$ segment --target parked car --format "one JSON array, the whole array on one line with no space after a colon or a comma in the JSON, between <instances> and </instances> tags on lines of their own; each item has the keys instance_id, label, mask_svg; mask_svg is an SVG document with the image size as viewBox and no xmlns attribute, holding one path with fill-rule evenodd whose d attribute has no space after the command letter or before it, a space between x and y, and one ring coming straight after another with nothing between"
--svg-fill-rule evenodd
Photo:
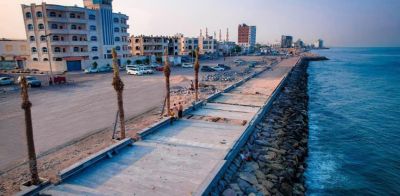
<instances>
[{"instance_id":1,"label":"parked car","mask_svg":"<svg viewBox=\"0 0 400 196\"><path fill-rule=\"evenodd\" d=\"M157 63L152 63L151 62L150 67L153 68L161 67L163 65L161 65Z\"/></svg>"},{"instance_id":2,"label":"parked car","mask_svg":"<svg viewBox=\"0 0 400 196\"><path fill-rule=\"evenodd\" d=\"M154 73L153 69L150 69L152 68L145 66L140 67L141 71L142 69L143 74L153 74Z\"/></svg>"},{"instance_id":3,"label":"parked car","mask_svg":"<svg viewBox=\"0 0 400 196\"><path fill-rule=\"evenodd\" d=\"M36 78L37 77L31 76L26 76L26 78L28 86L33 87L41 87L41 81Z\"/></svg>"},{"instance_id":4,"label":"parked car","mask_svg":"<svg viewBox=\"0 0 400 196\"><path fill-rule=\"evenodd\" d=\"M202 66L201 69L202 72L213 72L216 71L209 66Z\"/></svg>"},{"instance_id":5,"label":"parked car","mask_svg":"<svg viewBox=\"0 0 400 196\"><path fill-rule=\"evenodd\" d=\"M61 75L57 75L59 76L54 76L53 79L54 83L57 84L66 83L66 77Z\"/></svg>"},{"instance_id":6,"label":"parked car","mask_svg":"<svg viewBox=\"0 0 400 196\"><path fill-rule=\"evenodd\" d=\"M14 83L14 82L13 78L9 77L0 77L0 85L10 85Z\"/></svg>"},{"instance_id":7,"label":"parked car","mask_svg":"<svg viewBox=\"0 0 400 196\"><path fill-rule=\"evenodd\" d=\"M113 69L109 66L103 66L98 68L98 72L111 72L112 70Z\"/></svg>"},{"instance_id":8,"label":"parked car","mask_svg":"<svg viewBox=\"0 0 400 196\"><path fill-rule=\"evenodd\" d=\"M164 71L164 67L162 66L158 66L160 67L156 67L155 70L158 71Z\"/></svg>"},{"instance_id":9,"label":"parked car","mask_svg":"<svg viewBox=\"0 0 400 196\"><path fill-rule=\"evenodd\" d=\"M217 64L217 66L210 67L216 71L224 71L225 69L221 67L220 68Z\"/></svg>"},{"instance_id":10,"label":"parked car","mask_svg":"<svg viewBox=\"0 0 400 196\"><path fill-rule=\"evenodd\" d=\"M216 66L223 68L225 70L229 70L232 68L224 64L219 64Z\"/></svg>"},{"instance_id":11,"label":"parked car","mask_svg":"<svg viewBox=\"0 0 400 196\"><path fill-rule=\"evenodd\" d=\"M89 67L85 69L84 72L88 74L91 73L98 73L99 71L99 69L97 68L91 67Z\"/></svg>"},{"instance_id":12,"label":"parked car","mask_svg":"<svg viewBox=\"0 0 400 196\"><path fill-rule=\"evenodd\" d=\"M132 75L143 75L143 71L139 68L135 67L131 67L127 68L127 74Z\"/></svg>"},{"instance_id":13,"label":"parked car","mask_svg":"<svg viewBox=\"0 0 400 196\"><path fill-rule=\"evenodd\" d=\"M183 63L182 66L182 68L193 68L193 64L189 63Z\"/></svg>"},{"instance_id":14,"label":"parked car","mask_svg":"<svg viewBox=\"0 0 400 196\"><path fill-rule=\"evenodd\" d=\"M244 61L240 59L237 59L233 61L234 63L239 64L243 63Z\"/></svg>"}]
</instances>

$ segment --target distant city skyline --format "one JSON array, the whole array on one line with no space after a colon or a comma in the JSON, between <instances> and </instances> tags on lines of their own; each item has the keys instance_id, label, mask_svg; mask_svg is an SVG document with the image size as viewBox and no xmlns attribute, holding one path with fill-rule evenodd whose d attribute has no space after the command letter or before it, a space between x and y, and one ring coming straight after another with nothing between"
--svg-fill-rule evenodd
<instances>
[{"instance_id":1,"label":"distant city skyline","mask_svg":"<svg viewBox=\"0 0 400 196\"><path fill-rule=\"evenodd\" d=\"M113 11L127 14L130 18L129 23L130 27L129 31L131 35L173 35L179 32L190 37L199 35L201 29L205 32L206 26L210 35L216 32L218 37L220 28L225 39L226 29L229 28L230 40L237 42L238 25L244 23L257 26L257 43L270 44L280 42L281 35L293 35L294 41L300 38L307 43L311 43L320 38L324 40L327 46L400 46L400 1L394 0L355 0L351 1L345 0L330 1L326 0L309 0L305 1L293 0L282 1L260 0L241 1L237 0L221 0L217 1L203 0L200 4L196 1L174 0L137 0L131 1L113 0ZM0 38L26 39L22 17L21 4L29 4L33 3L40 4L42 0L10 0L0 2L0 15L1 21ZM72 5L83 6L82 0L45 0L49 4Z\"/></svg>"}]
</instances>

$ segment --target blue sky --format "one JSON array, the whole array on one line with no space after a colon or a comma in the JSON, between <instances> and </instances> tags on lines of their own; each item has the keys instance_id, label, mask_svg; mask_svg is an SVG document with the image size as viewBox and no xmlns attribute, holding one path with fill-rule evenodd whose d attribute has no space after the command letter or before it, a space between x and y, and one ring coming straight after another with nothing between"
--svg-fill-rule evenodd
<instances>
[{"instance_id":1,"label":"blue sky","mask_svg":"<svg viewBox=\"0 0 400 196\"><path fill-rule=\"evenodd\" d=\"M230 29L230 40L237 40L237 24L244 23L257 26L257 42L266 43L273 43L279 40L281 34L293 35L295 39L301 38L307 42L320 38L324 39L327 45L332 46L400 46L400 0L202 0L198 1L190 0L113 0L114 11L124 13L130 16L130 34L173 35L178 32L188 36L198 36L201 27L204 31L207 26L210 34L218 33L221 28L225 36L226 27ZM0 28L0 37L15 38L25 38L20 4L40 3L42 0L0 0L0 18L2 26L11 28ZM67 5L75 5L82 6L82 0L46 0L47 3Z\"/></svg>"}]
</instances>

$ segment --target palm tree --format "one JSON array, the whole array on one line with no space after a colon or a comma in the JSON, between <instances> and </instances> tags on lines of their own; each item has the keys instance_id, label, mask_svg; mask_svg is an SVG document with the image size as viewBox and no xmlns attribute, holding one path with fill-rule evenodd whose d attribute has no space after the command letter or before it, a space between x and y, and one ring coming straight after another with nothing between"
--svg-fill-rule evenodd
<instances>
[{"instance_id":1,"label":"palm tree","mask_svg":"<svg viewBox=\"0 0 400 196\"><path fill-rule=\"evenodd\" d=\"M114 72L112 85L113 85L115 90L117 93L117 99L120 122L121 130L121 135L120 140L125 139L125 120L124 116L123 97L123 91L124 85L119 75L119 69L117 55L115 48L112 49L113 65L113 70Z\"/></svg>"},{"instance_id":2,"label":"palm tree","mask_svg":"<svg viewBox=\"0 0 400 196\"><path fill-rule=\"evenodd\" d=\"M194 66L195 76L195 101L198 101L198 92L199 82L198 78L200 66L199 61L199 49L197 46L195 53L196 58Z\"/></svg>"},{"instance_id":3,"label":"palm tree","mask_svg":"<svg viewBox=\"0 0 400 196\"><path fill-rule=\"evenodd\" d=\"M169 50L165 49L165 56L164 69L163 69L165 77L166 89L166 99L167 113L169 116L170 112L170 79L169 81L171 72L170 67L168 61L168 51Z\"/></svg>"},{"instance_id":4,"label":"palm tree","mask_svg":"<svg viewBox=\"0 0 400 196\"><path fill-rule=\"evenodd\" d=\"M29 159L29 164L31 176L31 184L36 185L40 184L40 181L37 168L37 163L35 149L33 135L33 130L31 112L32 103L29 100L28 89L28 85L25 76L21 76L20 84L21 86L21 95L22 101L21 108L25 110L25 114L26 136L27 140L28 155Z\"/></svg>"}]
</instances>

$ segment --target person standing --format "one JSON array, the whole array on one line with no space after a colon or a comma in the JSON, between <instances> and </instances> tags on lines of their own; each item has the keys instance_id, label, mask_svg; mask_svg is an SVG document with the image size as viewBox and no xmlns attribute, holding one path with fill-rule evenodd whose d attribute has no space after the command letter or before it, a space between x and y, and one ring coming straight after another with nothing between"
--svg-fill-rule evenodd
<instances>
[{"instance_id":1,"label":"person standing","mask_svg":"<svg viewBox=\"0 0 400 196\"><path fill-rule=\"evenodd\" d=\"M179 119L183 117L183 106L180 101L178 104L178 117Z\"/></svg>"},{"instance_id":2,"label":"person standing","mask_svg":"<svg viewBox=\"0 0 400 196\"><path fill-rule=\"evenodd\" d=\"M172 125L175 117L175 114L173 109L170 109L169 113L170 117L170 125Z\"/></svg>"}]
</instances>

